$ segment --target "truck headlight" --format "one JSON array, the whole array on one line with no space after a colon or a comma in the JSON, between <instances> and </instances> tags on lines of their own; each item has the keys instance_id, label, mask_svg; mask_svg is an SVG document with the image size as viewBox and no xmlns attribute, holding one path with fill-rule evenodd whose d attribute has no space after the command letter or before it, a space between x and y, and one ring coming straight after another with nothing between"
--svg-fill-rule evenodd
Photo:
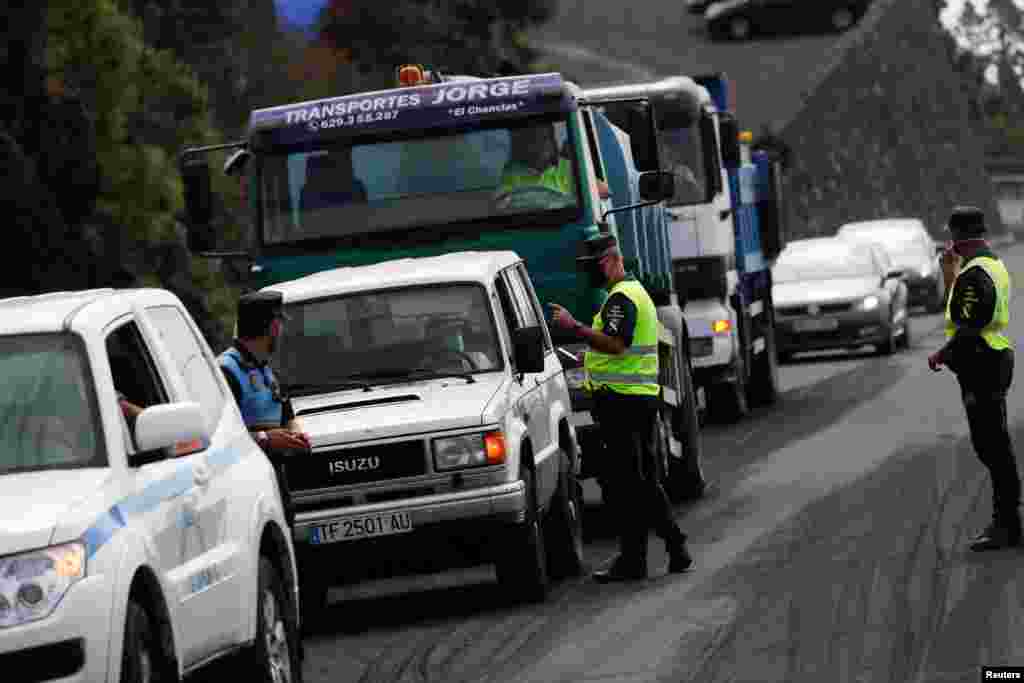
<instances>
[{"instance_id":1,"label":"truck headlight","mask_svg":"<svg viewBox=\"0 0 1024 683\"><path fill-rule=\"evenodd\" d=\"M878 297L874 295L869 295L862 300L860 304L859 308L864 311L870 311L876 309L879 305L880 301Z\"/></svg>"},{"instance_id":2,"label":"truck headlight","mask_svg":"<svg viewBox=\"0 0 1024 683\"><path fill-rule=\"evenodd\" d=\"M72 542L22 554L0 557L0 628L14 626L48 617L56 608L71 586L86 576L86 559L84 543Z\"/></svg>"},{"instance_id":3,"label":"truck headlight","mask_svg":"<svg viewBox=\"0 0 1024 683\"><path fill-rule=\"evenodd\" d=\"M584 388L586 375L583 367L578 368L566 369L564 372L568 388L571 390L582 389Z\"/></svg>"},{"instance_id":4,"label":"truck headlight","mask_svg":"<svg viewBox=\"0 0 1024 683\"><path fill-rule=\"evenodd\" d=\"M435 469L441 471L482 466L504 464L506 453L504 435L499 431L480 434L472 434L441 438L433 441L433 453Z\"/></svg>"}]
</instances>

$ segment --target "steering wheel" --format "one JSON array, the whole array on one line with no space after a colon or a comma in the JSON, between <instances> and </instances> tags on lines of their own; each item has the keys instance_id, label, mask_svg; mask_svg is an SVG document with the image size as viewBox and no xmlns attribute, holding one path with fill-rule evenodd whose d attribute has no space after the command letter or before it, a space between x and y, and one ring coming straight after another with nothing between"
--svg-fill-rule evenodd
<instances>
[{"instance_id":1,"label":"steering wheel","mask_svg":"<svg viewBox=\"0 0 1024 683\"><path fill-rule=\"evenodd\" d=\"M457 358L461 361L466 363L471 371L480 369L471 355L466 352L449 349L436 349L428 352L425 356L424 360L438 358L453 357ZM421 363L422 368L425 363Z\"/></svg>"},{"instance_id":2,"label":"steering wheel","mask_svg":"<svg viewBox=\"0 0 1024 683\"><path fill-rule=\"evenodd\" d=\"M566 202L567 196L561 192L542 185L525 185L502 192L495 197L494 202L499 209L517 208L548 208L554 199L558 199L562 205ZM542 206L536 206L539 202Z\"/></svg>"}]
</instances>

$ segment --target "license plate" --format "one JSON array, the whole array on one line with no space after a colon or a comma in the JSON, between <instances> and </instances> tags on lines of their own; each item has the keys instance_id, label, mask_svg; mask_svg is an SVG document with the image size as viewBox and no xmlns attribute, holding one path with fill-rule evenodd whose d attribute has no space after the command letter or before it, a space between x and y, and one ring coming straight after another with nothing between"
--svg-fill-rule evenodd
<instances>
[{"instance_id":1,"label":"license plate","mask_svg":"<svg viewBox=\"0 0 1024 683\"><path fill-rule=\"evenodd\" d=\"M822 318L824 319L812 319L793 321L794 329L798 332L811 332L830 331L838 328L838 321L834 319Z\"/></svg>"},{"instance_id":2,"label":"license plate","mask_svg":"<svg viewBox=\"0 0 1024 683\"><path fill-rule=\"evenodd\" d=\"M319 545L364 538L412 532L413 527L410 515L406 512L389 513L354 517L338 520L312 528L310 538L311 544Z\"/></svg>"}]
</instances>

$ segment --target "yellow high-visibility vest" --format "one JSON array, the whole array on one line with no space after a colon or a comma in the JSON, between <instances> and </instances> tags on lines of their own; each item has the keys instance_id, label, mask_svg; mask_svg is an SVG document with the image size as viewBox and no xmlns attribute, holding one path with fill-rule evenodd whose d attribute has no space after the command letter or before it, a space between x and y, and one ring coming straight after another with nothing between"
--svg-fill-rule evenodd
<instances>
[{"instance_id":1,"label":"yellow high-visibility vest","mask_svg":"<svg viewBox=\"0 0 1024 683\"><path fill-rule=\"evenodd\" d=\"M1012 344L1009 338L1005 333L1009 320L1009 302L1011 287L1011 282L1009 274L1001 260L985 256L977 256L966 263L959 273L961 274L971 267L981 267L989 276L995 285L996 297L996 302L992 320L981 331L981 336L992 349L1001 350L1012 348ZM952 289L946 306L945 319L945 332L947 338L952 338L957 331L957 327L952 318L951 308L953 296Z\"/></svg>"},{"instance_id":2,"label":"yellow high-visibility vest","mask_svg":"<svg viewBox=\"0 0 1024 683\"><path fill-rule=\"evenodd\" d=\"M616 293L624 294L637 308L637 317L632 342L623 354L614 355L592 350L585 352L584 367L586 378L585 386L591 390L604 386L616 393L645 396L657 396L660 390L659 379L658 338L656 306L641 284L635 280L623 280L613 286L609 293L609 298ZM597 330L603 329L602 309L594 316L592 327Z\"/></svg>"}]
</instances>

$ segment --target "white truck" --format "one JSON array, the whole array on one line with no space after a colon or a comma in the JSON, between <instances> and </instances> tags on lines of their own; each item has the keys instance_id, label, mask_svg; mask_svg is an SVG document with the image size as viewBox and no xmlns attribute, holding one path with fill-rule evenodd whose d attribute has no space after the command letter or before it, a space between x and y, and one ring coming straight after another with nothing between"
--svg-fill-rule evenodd
<instances>
[{"instance_id":1,"label":"white truck","mask_svg":"<svg viewBox=\"0 0 1024 683\"><path fill-rule=\"evenodd\" d=\"M281 383L312 442L312 454L286 459L285 474L294 516L293 529L307 614L324 607L329 586L384 575L421 573L444 567L495 563L498 580L519 599L542 600L547 594L550 576L578 575L582 568L582 491L577 481L579 459L566 380L523 261L515 252L493 251L398 259L372 265L332 269L263 288L282 293L287 320L275 358Z\"/></svg>"},{"instance_id":2,"label":"white truck","mask_svg":"<svg viewBox=\"0 0 1024 683\"><path fill-rule=\"evenodd\" d=\"M295 555L274 470L247 430L213 355L179 298L161 289L69 291L0 301L0 441L0 669L3 680L129 683L177 679L217 658L238 652L246 681L302 681Z\"/></svg>"}]
</instances>

